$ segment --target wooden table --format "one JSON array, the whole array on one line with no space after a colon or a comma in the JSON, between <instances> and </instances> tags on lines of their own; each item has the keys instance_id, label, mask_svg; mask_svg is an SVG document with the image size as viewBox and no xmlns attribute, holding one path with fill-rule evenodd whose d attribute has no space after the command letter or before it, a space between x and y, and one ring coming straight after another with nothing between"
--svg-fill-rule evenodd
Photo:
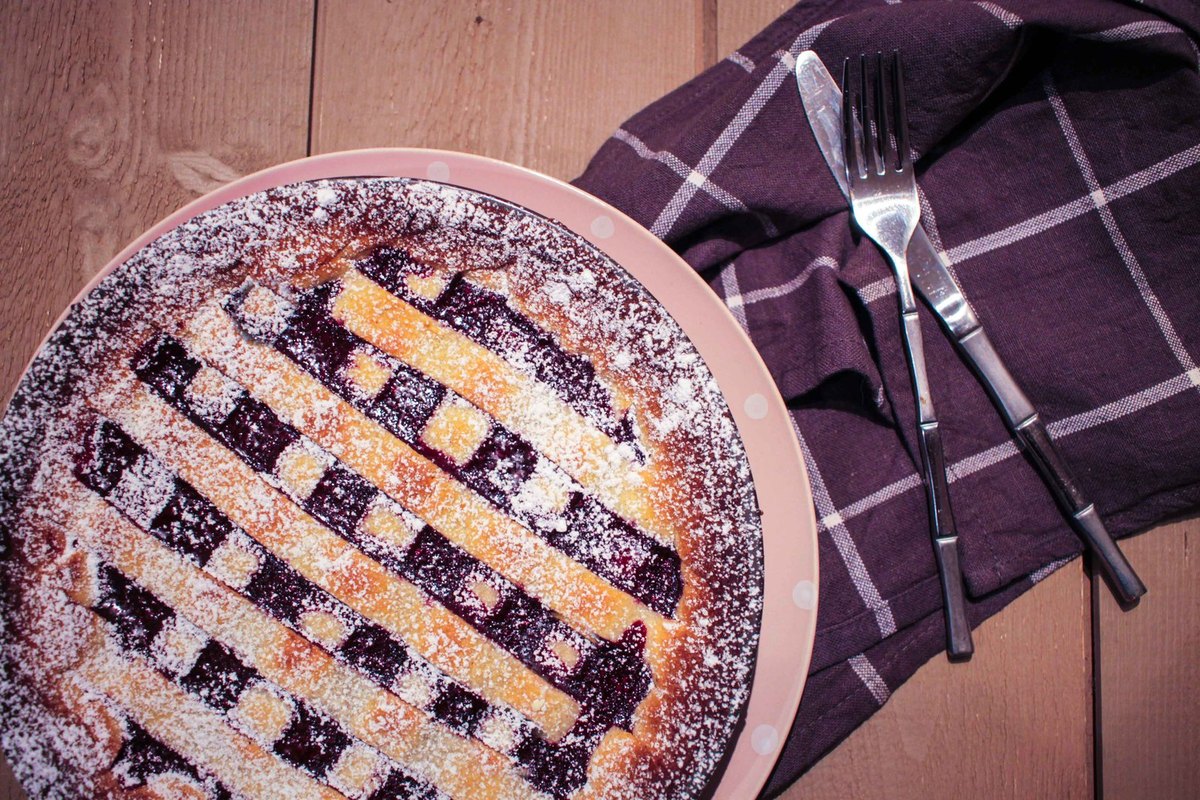
<instances>
[{"instance_id":1,"label":"wooden table","mask_svg":"<svg viewBox=\"0 0 1200 800\"><path fill-rule=\"evenodd\" d=\"M570 179L623 119L738 47L785 8L783 0L611 0L604 2L265 0L256 2L5 3L0 29L0 167L6 189L0 197L0 251L6 254L6 278L0 291L0 396L8 398L20 371L50 323L91 275L139 232L190 199L242 174L308 154L379 145L427 146L477 152ZM1200 622L1200 558L1190 545L1200 526L1195 519L1167 526L1129 542L1126 550L1152 590L1139 609L1124 615L1076 562L1058 572L977 632L978 656L966 667L936 659L896 692L885 708L785 794L790 800L828 798L1175 798L1194 797L1200 784ZM24 797L0 763L0 799Z\"/></svg>"}]
</instances>

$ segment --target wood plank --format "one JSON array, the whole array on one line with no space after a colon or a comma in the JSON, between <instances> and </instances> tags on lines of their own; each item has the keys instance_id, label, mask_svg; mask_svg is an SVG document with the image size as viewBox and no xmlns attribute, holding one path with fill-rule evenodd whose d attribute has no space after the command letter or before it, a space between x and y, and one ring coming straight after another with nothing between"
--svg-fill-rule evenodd
<instances>
[{"instance_id":1,"label":"wood plank","mask_svg":"<svg viewBox=\"0 0 1200 800\"><path fill-rule=\"evenodd\" d=\"M51 322L79 289L119 249L154 222L187 201L243 173L305 154L312 18L311 5L277 0L248 14L239 2L173 4L124 2L87 6L66 2L29 4L8 10L0 36L0 166L6 186L0 197L0 251L10 254L0 302L0 337L9 344L0 363L0 397L7 401L17 377Z\"/></svg>"},{"instance_id":2,"label":"wood plank","mask_svg":"<svg viewBox=\"0 0 1200 800\"><path fill-rule=\"evenodd\" d=\"M550 0L504 3L487 0L455 0L451 2L324 0L319 4L313 128L313 152L380 146L430 147L465 151L500 158L568 180L581 172L589 157L625 118L694 75L702 47L697 40L701 10L694 0L615 0L603 3L563 3Z\"/></svg>"},{"instance_id":3,"label":"wood plank","mask_svg":"<svg viewBox=\"0 0 1200 800\"><path fill-rule=\"evenodd\" d=\"M178 206L242 174L306 154L313 13L312 2L263 0L248 14L244 4L234 1L178 3L124 2L84 5L65 1L8 7L0 34L0 170L7 188L0 196L0 251L8 253L6 278L0 291L0 337L8 344L0 361L0 398L7 401L25 364L49 326L77 291L126 243ZM0 764L0 799L23 798L6 765Z\"/></svg>"},{"instance_id":4,"label":"wood plank","mask_svg":"<svg viewBox=\"0 0 1200 800\"><path fill-rule=\"evenodd\" d=\"M1195 689L1200 683L1200 611L1200 554L1196 549L1200 518L1194 518L1149 532L1123 543L1123 547L1150 590L1135 611L1122 612L1106 591L1099 594L1100 681L1099 687L1103 798L1110 800L1149 798L1168 800L1196 797L1200 777L1200 696Z\"/></svg>"},{"instance_id":5,"label":"wood plank","mask_svg":"<svg viewBox=\"0 0 1200 800\"><path fill-rule=\"evenodd\" d=\"M1060 570L976 630L976 654L968 665L954 665L939 656L920 669L879 712L783 794L785 800L841 800L845 798L901 800L951 797L1016 798L1089 798L1093 795L1089 582L1078 561Z\"/></svg>"},{"instance_id":6,"label":"wood plank","mask_svg":"<svg viewBox=\"0 0 1200 800\"><path fill-rule=\"evenodd\" d=\"M0 201L0 245L16 255L0 299L0 334L11 343L0 367L0 396L7 397L22 365L59 309L125 241L192 196L238 174L305 153L312 5L279 0L277 9L247 15L230 3L83 9L64 3L11 10L0 33L0 117L8 134L0 143L0 168L11 188ZM711 61L708 0L568 6L537 0L509 8L495 2L363 4L330 0L321 3L313 151L373 145L439 146L482 152L570 178L619 122ZM1066 567L979 631L979 653L969 669L935 660L897 692L886 708L789 791L786 797L943 796L954 790L987 796L1089 796L1091 789L1086 615L1087 595L1076 566ZM1196 704L1175 702L1170 687L1194 684L1197 635L1177 628L1198 610L1184 600L1198 573L1184 534L1171 529L1144 536L1127 546L1153 592L1135 613L1122 616L1101 601L1104 791L1114 797L1173 796L1196 779ZM716 55L728 55L790 4L785 0L717 4ZM0 762L0 798L23 798ZM1142 685L1158 676L1158 690Z\"/></svg>"},{"instance_id":7,"label":"wood plank","mask_svg":"<svg viewBox=\"0 0 1200 800\"><path fill-rule=\"evenodd\" d=\"M26 800L26 796L17 782L9 765L2 755L0 755L0 800Z\"/></svg>"},{"instance_id":8,"label":"wood plank","mask_svg":"<svg viewBox=\"0 0 1200 800\"><path fill-rule=\"evenodd\" d=\"M725 58L746 43L779 16L795 4L791 0L727 0L717 4L716 54L718 58Z\"/></svg>"}]
</instances>

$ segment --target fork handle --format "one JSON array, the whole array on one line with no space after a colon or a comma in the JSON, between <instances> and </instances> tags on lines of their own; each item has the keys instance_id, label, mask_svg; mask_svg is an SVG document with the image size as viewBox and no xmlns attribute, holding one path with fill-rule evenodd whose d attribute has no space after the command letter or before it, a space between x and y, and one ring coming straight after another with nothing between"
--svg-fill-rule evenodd
<instances>
[{"instance_id":1,"label":"fork handle","mask_svg":"<svg viewBox=\"0 0 1200 800\"><path fill-rule=\"evenodd\" d=\"M950 501L944 454L938 422L923 423L918 428L931 525L931 532L943 599L948 657L956 661L969 659L974 651L971 629L967 618L963 579L958 552L958 537Z\"/></svg>"},{"instance_id":2,"label":"fork handle","mask_svg":"<svg viewBox=\"0 0 1200 800\"><path fill-rule=\"evenodd\" d=\"M946 537L935 540L935 555L938 563L945 613L947 652L948 658L952 661L965 661L970 659L974 652L974 647L970 625L966 612L966 605L959 561L957 537Z\"/></svg>"},{"instance_id":3,"label":"fork handle","mask_svg":"<svg viewBox=\"0 0 1200 800\"><path fill-rule=\"evenodd\" d=\"M942 592L948 657L954 661L968 660L975 650L967 616L963 577L959 560L957 532L951 504L944 452L927 376L919 316L915 307L902 310L902 325L904 342L918 410L918 435L924 483L927 499L931 534Z\"/></svg>"}]
</instances>

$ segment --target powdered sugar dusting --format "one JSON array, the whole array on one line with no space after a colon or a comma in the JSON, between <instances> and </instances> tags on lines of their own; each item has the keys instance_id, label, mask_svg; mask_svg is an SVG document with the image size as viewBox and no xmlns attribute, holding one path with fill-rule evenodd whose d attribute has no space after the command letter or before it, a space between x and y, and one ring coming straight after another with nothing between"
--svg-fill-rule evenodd
<instances>
[{"instance_id":1,"label":"powdered sugar dusting","mask_svg":"<svg viewBox=\"0 0 1200 800\"><path fill-rule=\"evenodd\" d=\"M320 181L272 189L200 215L142 249L77 306L39 355L0 426L0 715L10 722L0 741L32 796L73 797L69 775L97 776L112 762L95 733L109 715L81 698L67 709L50 700L56 669L70 671L74 653L89 648L85 609L71 598L79 583L63 577L78 554L60 532L69 529L73 510L60 499L80 444L80 428L92 414L85 403L155 330L179 333L202 305L225 296L251 279L271 289L283 308L308 288L337 278L382 242L403 248L428 278L459 275L505 297L508 304L589 364L631 432L629 441L611 441L595 455L600 484L585 486L562 465L543 461L514 497L514 507L540 517L551 532L564 533L563 497L574 491L643 499L644 521L673 541L683 564L684 590L676 615L651 631L646 655L654 680L627 733L616 729L607 734L590 765L588 784L572 797L624 798L691 797L701 795L731 743L749 688L761 608L761 533L747 460L719 389L697 351L656 301L620 267L562 226L492 198L426 181L364 179ZM171 481L148 461L134 464L114 489L135 523L145 526L164 508ZM231 411L230 395L219 380L188 387L198 412L223 420ZM483 734L499 751L511 750L515 720L497 717ZM550 393L542 393L544 405L521 410L531 429L560 413ZM587 640L544 650L542 657L561 668ZM257 323L263 336L278 334L278 309L265 308ZM306 415L319 427L337 424L332 404ZM510 354L511 367L527 377L537 374L535 363ZM336 571L338 554L319 554L323 569ZM171 652L181 665L195 655L182 646ZM400 690L415 702L423 689L415 683ZM545 437L567 437L566 428L555 424ZM559 441L563 452L582 444Z\"/></svg>"}]
</instances>

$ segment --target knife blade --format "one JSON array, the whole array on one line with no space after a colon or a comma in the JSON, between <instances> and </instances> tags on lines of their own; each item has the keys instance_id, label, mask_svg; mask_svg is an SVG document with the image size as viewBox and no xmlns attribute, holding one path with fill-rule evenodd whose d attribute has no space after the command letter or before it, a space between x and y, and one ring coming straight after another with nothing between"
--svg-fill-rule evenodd
<instances>
[{"instance_id":1,"label":"knife blade","mask_svg":"<svg viewBox=\"0 0 1200 800\"><path fill-rule=\"evenodd\" d=\"M1087 500L1056 449L1036 409L1004 364L962 291L923 228L918 225L907 251L910 280L977 376L1012 433L1031 458L1033 464L1074 529L1096 559L1109 586L1123 607L1132 608L1147 590L1104 525L1095 505ZM841 91L815 52L803 50L795 60L795 75L805 114L822 155L843 196L849 197L843 147Z\"/></svg>"}]
</instances>

